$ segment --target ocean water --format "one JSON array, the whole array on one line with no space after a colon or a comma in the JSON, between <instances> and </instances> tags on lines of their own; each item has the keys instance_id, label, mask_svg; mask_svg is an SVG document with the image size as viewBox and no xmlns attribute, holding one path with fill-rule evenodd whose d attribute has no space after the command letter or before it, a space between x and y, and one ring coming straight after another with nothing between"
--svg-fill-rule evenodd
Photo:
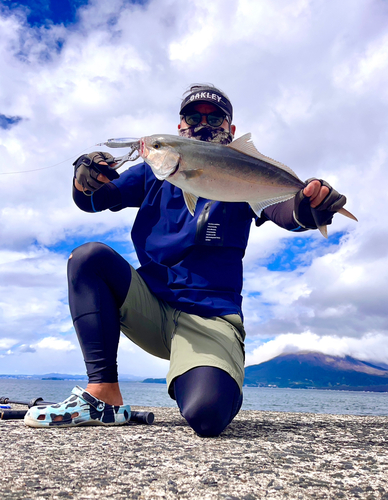
<instances>
[{"instance_id":1,"label":"ocean water","mask_svg":"<svg viewBox=\"0 0 388 500\"><path fill-rule=\"evenodd\" d=\"M299 389L286 389L251 387L244 387L244 397L243 410L254 410L290 412L382 416L388 416L388 393L355 392L351 391L334 391ZM33 398L42 397L45 401L60 402L70 395L71 390L75 385L86 386L86 381L50 380L0 379L0 397L6 397L19 401L29 401ZM167 395L167 388L165 384L147 384L136 382L120 382L121 389L125 403L136 406L175 407L176 403Z\"/></svg>"}]
</instances>

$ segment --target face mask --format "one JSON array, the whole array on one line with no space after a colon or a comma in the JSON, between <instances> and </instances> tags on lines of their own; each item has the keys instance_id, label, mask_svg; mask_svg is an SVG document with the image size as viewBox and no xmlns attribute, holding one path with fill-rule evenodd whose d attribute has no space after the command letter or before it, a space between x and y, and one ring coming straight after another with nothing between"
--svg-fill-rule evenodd
<instances>
[{"instance_id":1,"label":"face mask","mask_svg":"<svg viewBox=\"0 0 388 500\"><path fill-rule=\"evenodd\" d=\"M233 137L231 133L225 130L221 127L215 128L205 125L201 124L187 128L179 130L179 136L190 138L207 142L211 142L226 145L233 141Z\"/></svg>"}]
</instances>

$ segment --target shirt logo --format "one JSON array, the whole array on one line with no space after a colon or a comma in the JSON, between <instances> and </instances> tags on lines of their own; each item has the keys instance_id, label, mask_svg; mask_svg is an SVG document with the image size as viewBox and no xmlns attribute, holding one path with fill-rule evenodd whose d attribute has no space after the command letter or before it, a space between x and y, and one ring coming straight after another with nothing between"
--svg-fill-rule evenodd
<instances>
[{"instance_id":1,"label":"shirt logo","mask_svg":"<svg viewBox=\"0 0 388 500\"><path fill-rule=\"evenodd\" d=\"M221 240L221 238L218 234L220 229L220 225L219 223L215 223L209 222L206 227L205 240L206 242L210 242L213 240Z\"/></svg>"}]
</instances>

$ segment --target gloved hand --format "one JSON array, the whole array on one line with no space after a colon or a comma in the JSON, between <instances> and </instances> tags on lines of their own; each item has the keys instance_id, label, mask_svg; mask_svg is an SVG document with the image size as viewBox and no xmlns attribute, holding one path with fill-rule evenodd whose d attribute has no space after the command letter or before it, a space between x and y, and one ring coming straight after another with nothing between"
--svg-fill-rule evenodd
<instances>
[{"instance_id":1,"label":"gloved hand","mask_svg":"<svg viewBox=\"0 0 388 500\"><path fill-rule=\"evenodd\" d=\"M113 156L105 152L94 152L87 155L80 156L73 164L75 168L74 171L74 177L82 187L84 194L89 196L104 185L104 182L98 179L99 174L106 176L110 181L119 178L118 172L108 165L115 163Z\"/></svg>"},{"instance_id":2,"label":"gloved hand","mask_svg":"<svg viewBox=\"0 0 388 500\"><path fill-rule=\"evenodd\" d=\"M296 194L294 202L294 216L296 220L302 227L310 229L315 229L319 226L323 226L331 224L334 214L344 206L346 202L346 197L335 190L325 181L320 179L313 178L306 180L306 186L313 181L319 181L323 187L328 188L329 192L322 202L314 208L311 207L310 202L310 198L304 195L304 189L301 190Z\"/></svg>"}]
</instances>

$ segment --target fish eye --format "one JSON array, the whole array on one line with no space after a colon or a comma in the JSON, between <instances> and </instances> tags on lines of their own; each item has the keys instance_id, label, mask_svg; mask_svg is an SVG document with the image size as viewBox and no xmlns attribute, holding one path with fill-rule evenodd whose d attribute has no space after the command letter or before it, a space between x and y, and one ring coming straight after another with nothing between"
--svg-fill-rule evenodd
<instances>
[{"instance_id":1,"label":"fish eye","mask_svg":"<svg viewBox=\"0 0 388 500\"><path fill-rule=\"evenodd\" d=\"M159 149L161 146L162 145L158 142L157 141L154 145L154 149Z\"/></svg>"}]
</instances>

